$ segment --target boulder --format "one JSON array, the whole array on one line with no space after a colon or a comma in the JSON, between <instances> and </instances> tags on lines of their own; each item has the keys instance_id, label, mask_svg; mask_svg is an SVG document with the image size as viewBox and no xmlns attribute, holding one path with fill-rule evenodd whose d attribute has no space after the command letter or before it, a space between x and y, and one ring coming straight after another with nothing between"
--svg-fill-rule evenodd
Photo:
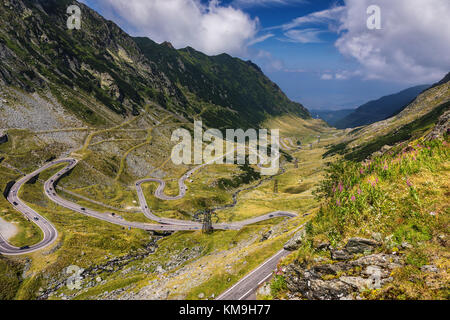
<instances>
[{"instance_id":1,"label":"boulder","mask_svg":"<svg viewBox=\"0 0 450 320\"><path fill-rule=\"evenodd\" d=\"M319 243L316 248L318 250L325 250L329 249L330 245L328 242L321 242L323 243Z\"/></svg>"},{"instance_id":2,"label":"boulder","mask_svg":"<svg viewBox=\"0 0 450 320\"><path fill-rule=\"evenodd\" d=\"M351 286L360 291L370 288L371 284L371 283L370 279L366 279L361 277L347 276L343 276L339 278L339 280Z\"/></svg>"},{"instance_id":3,"label":"boulder","mask_svg":"<svg viewBox=\"0 0 450 320\"><path fill-rule=\"evenodd\" d=\"M344 250L330 250L331 255L331 259L334 260L348 260L352 258L351 254Z\"/></svg>"},{"instance_id":4,"label":"boulder","mask_svg":"<svg viewBox=\"0 0 450 320\"><path fill-rule=\"evenodd\" d=\"M431 272L435 273L439 272L439 269L434 265L425 265L421 267L421 271L426 272Z\"/></svg>"},{"instance_id":5,"label":"boulder","mask_svg":"<svg viewBox=\"0 0 450 320\"><path fill-rule=\"evenodd\" d=\"M349 253L350 254L355 254L367 252L370 252L375 248L380 245L379 243L373 240L369 239L355 237L348 240L347 244L345 246L345 251Z\"/></svg>"},{"instance_id":6,"label":"boulder","mask_svg":"<svg viewBox=\"0 0 450 320\"><path fill-rule=\"evenodd\" d=\"M317 275L319 276L330 275L336 275L337 273L342 271L348 269L343 263L334 263L332 264L327 264L317 265L312 267L312 271Z\"/></svg>"},{"instance_id":7,"label":"boulder","mask_svg":"<svg viewBox=\"0 0 450 320\"><path fill-rule=\"evenodd\" d=\"M270 296L271 294L271 289L270 284L266 282L262 286L258 288L257 293L257 295L264 297L266 296Z\"/></svg>"},{"instance_id":8,"label":"boulder","mask_svg":"<svg viewBox=\"0 0 450 320\"><path fill-rule=\"evenodd\" d=\"M297 250L300 246L306 234L306 233L305 229L302 229L295 233L295 234L289 241L288 240L284 246L284 249L288 251L292 251Z\"/></svg>"},{"instance_id":9,"label":"boulder","mask_svg":"<svg viewBox=\"0 0 450 320\"><path fill-rule=\"evenodd\" d=\"M395 255L383 254L373 254L371 255L365 256L358 259L350 262L351 265L356 266L376 266L382 268L386 268L390 270L402 266L401 258Z\"/></svg>"},{"instance_id":10,"label":"boulder","mask_svg":"<svg viewBox=\"0 0 450 320\"><path fill-rule=\"evenodd\" d=\"M260 240L260 242L263 242L269 239L270 238L272 234L272 230L269 230L269 231L263 234Z\"/></svg>"}]
</instances>

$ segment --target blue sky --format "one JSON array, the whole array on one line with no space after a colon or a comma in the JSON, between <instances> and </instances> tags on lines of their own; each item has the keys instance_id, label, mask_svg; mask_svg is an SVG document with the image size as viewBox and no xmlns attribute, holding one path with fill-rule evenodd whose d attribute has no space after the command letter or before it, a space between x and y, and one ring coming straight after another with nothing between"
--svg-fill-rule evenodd
<instances>
[{"instance_id":1,"label":"blue sky","mask_svg":"<svg viewBox=\"0 0 450 320\"><path fill-rule=\"evenodd\" d=\"M450 14L450 1L444 0L239 0L83 0L86 4L107 18L114 21L131 35L147 36L158 42L170 41L177 49L189 45L208 54L217 54L223 52L257 63L270 78L277 83L291 99L300 102L310 109L333 109L354 108L368 101L415 85L431 83L440 79L450 68L450 60L446 57L450 49L450 26L447 21ZM382 30L369 30L366 26L367 14L366 9L371 4L377 4L381 9ZM430 15L423 20L424 12Z\"/></svg>"}]
</instances>

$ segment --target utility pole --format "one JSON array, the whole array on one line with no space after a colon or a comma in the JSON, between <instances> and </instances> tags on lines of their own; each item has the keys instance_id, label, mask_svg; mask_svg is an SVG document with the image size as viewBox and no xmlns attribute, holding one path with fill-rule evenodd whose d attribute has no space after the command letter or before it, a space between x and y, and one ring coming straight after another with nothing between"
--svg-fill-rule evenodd
<instances>
[{"instance_id":1,"label":"utility pole","mask_svg":"<svg viewBox=\"0 0 450 320\"><path fill-rule=\"evenodd\" d=\"M206 234L208 234L212 233L213 230L211 216L211 210L205 210L203 214L203 219L202 232Z\"/></svg>"},{"instance_id":2,"label":"utility pole","mask_svg":"<svg viewBox=\"0 0 450 320\"><path fill-rule=\"evenodd\" d=\"M273 191L276 195L278 192L278 180L275 179L274 182L274 189Z\"/></svg>"}]
</instances>

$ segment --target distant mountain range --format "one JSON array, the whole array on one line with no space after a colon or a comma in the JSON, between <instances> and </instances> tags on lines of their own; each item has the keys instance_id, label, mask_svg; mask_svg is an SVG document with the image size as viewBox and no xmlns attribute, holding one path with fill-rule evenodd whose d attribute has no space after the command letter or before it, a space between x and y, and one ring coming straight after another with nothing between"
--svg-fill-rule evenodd
<instances>
[{"instance_id":1,"label":"distant mountain range","mask_svg":"<svg viewBox=\"0 0 450 320\"><path fill-rule=\"evenodd\" d=\"M334 121L333 125L337 128L341 129L350 128L371 124L388 118L400 112L418 96L422 92L430 87L430 85L420 85L402 91L398 93L382 97L380 99L371 101L359 107L351 113L345 116L341 119L337 121Z\"/></svg>"},{"instance_id":2,"label":"distant mountain range","mask_svg":"<svg viewBox=\"0 0 450 320\"><path fill-rule=\"evenodd\" d=\"M337 153L343 155L349 160L361 161L383 148L388 148L411 139L417 139L424 136L442 135L447 132L449 126L450 94L450 72L443 79L422 92L408 105L391 117L363 127L351 130L348 134L344 142L334 146L324 155L326 156Z\"/></svg>"}]
</instances>

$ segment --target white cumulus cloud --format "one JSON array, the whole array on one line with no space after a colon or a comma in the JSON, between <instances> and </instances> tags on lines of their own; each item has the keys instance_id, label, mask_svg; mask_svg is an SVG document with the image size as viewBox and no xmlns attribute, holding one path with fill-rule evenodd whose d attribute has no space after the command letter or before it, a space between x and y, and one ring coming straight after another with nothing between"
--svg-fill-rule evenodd
<instances>
[{"instance_id":1,"label":"white cumulus cloud","mask_svg":"<svg viewBox=\"0 0 450 320\"><path fill-rule=\"evenodd\" d=\"M450 70L450 0L345 0L345 14L340 17L342 34L335 44L340 52L356 59L366 70L366 77L396 80L407 82L429 82L434 81ZM366 13L367 7L374 4L381 8L381 30L369 30L366 23L368 15Z\"/></svg>"},{"instance_id":2,"label":"white cumulus cloud","mask_svg":"<svg viewBox=\"0 0 450 320\"><path fill-rule=\"evenodd\" d=\"M121 25L134 35L146 36L157 42L169 41L177 48L189 46L208 54L219 54L224 52L237 55L244 54L249 43L254 41L259 29L259 19L253 19L243 11L234 7L221 5L218 0L211 0L207 5L198 0L98 0L97 2L105 11L110 13L114 19L120 21Z\"/></svg>"},{"instance_id":3,"label":"white cumulus cloud","mask_svg":"<svg viewBox=\"0 0 450 320\"><path fill-rule=\"evenodd\" d=\"M353 77L358 76L368 79L378 79L391 80L408 83L431 83L450 71L450 0L344 0L344 5L332 7L326 10L315 12L295 19L282 25L266 29L270 30L281 29L286 37L292 41L296 39L303 43L316 42L321 34L318 30L338 33L336 47L343 55L356 59L362 67L357 70L341 72L337 72L333 78L337 80L343 80ZM370 5L378 5L381 10L381 30L368 30L367 25L368 14L367 10Z\"/></svg>"}]
</instances>

